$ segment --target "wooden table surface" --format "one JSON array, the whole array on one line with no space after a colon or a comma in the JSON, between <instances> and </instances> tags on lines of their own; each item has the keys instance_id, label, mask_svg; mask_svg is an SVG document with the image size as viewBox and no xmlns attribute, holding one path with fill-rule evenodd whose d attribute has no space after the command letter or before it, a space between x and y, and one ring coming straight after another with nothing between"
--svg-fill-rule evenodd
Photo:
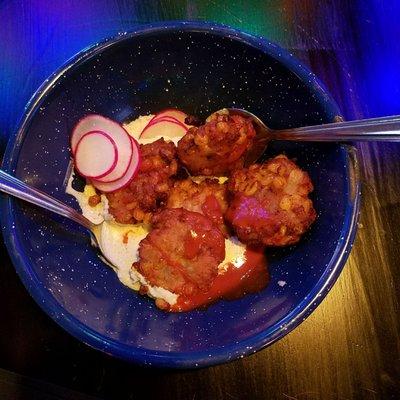
<instances>
[{"instance_id":1,"label":"wooden table surface","mask_svg":"<svg viewBox=\"0 0 400 400\"><path fill-rule=\"evenodd\" d=\"M140 368L111 358L83 345L59 328L33 301L18 279L4 247L0 243L0 399L82 399L91 398L136 399L144 386L149 398L191 399L280 399L284 400L339 399L400 399L399 323L400 259L400 144L364 144L358 146L363 182L362 210L357 237L348 262L334 287L323 302L304 323L276 344L249 357L224 365L193 371L171 371ZM0 5L0 148L2 153L8 135L14 130L25 103L43 79L73 54L88 45L120 31L126 31L141 23L172 19L200 19L224 23L249 32L265 36L291 51L321 78L335 97L347 119L400 114L400 2L396 0L257 0L161 0L157 1L89 0L5 0Z\"/></svg>"}]
</instances>

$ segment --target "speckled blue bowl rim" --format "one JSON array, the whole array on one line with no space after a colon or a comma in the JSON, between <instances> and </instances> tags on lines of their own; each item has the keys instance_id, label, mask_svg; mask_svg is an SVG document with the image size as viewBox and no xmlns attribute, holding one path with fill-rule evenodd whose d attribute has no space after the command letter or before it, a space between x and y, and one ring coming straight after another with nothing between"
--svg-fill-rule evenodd
<instances>
[{"instance_id":1,"label":"speckled blue bowl rim","mask_svg":"<svg viewBox=\"0 0 400 400\"><path fill-rule=\"evenodd\" d=\"M324 273L308 295L285 317L266 330L249 338L227 346L198 352L171 352L148 350L125 345L105 337L83 324L64 309L45 288L40 285L29 261L23 254L21 245L12 228L14 224L13 206L14 200L7 196L0 196L0 217L4 240L17 272L30 294L45 312L69 333L90 346L117 357L140 364L171 368L197 368L218 364L240 358L255 352L273 343L287 334L302 322L317 307L336 281L346 261L355 237L360 203L360 187L357 158L354 148L348 145L343 145L347 152L347 165L349 169L350 197L346 213L341 237L334 254ZM339 108L322 84L313 74L288 52L262 37L254 36L223 25L206 22L171 21L167 22L144 25L132 31L120 33L116 36L105 40L83 50L69 60L46 80L35 93L27 104L18 129L14 135L10 137L4 156L2 168L7 172L14 173L19 154L26 132L26 128L35 112L58 79L69 70L112 45L133 37L160 31L173 30L207 32L235 39L263 51L276 59L297 75L310 88L317 98L332 115L340 115Z\"/></svg>"}]
</instances>

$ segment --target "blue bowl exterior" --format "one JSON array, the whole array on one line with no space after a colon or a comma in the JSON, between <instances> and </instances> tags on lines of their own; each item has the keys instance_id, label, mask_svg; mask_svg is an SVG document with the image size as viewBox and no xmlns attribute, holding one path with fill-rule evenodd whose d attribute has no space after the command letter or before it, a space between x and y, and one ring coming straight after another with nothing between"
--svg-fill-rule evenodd
<instances>
[{"instance_id":1,"label":"blue bowl exterior","mask_svg":"<svg viewBox=\"0 0 400 400\"><path fill-rule=\"evenodd\" d=\"M152 302L124 288L88 245L87 235L72 223L4 196L1 200L1 220L5 242L17 271L28 291L47 314L74 336L91 346L118 357L146 365L179 368L195 368L229 361L255 352L279 339L292 330L314 310L335 282L346 260L355 236L359 205L359 187L357 161L352 147L343 145L274 143L268 150L267 157L284 151L308 170L316 186L314 200L319 216L318 221L298 246L270 251L271 283L264 291L233 302L222 301L205 310L181 314L166 314L156 309ZM216 24L185 22L171 22L151 25L106 41L83 51L47 79L29 102L18 132L8 143L3 164L4 169L76 207L74 201L63 193L62 184L69 159L68 134L75 121L87 112L99 112L120 121L169 106L178 105L190 112L204 115L222 105L242 106L259 115L274 128L329 122L340 113L336 105L316 77L285 51L263 39ZM162 69L135 80L137 73L121 67L118 50L125 55L133 45L132 63L149 42L154 47L146 57L157 57L157 50L175 73L168 72L164 78ZM179 66L181 59L163 52L177 44L157 40L164 35L175 42L183 40L188 46L182 71ZM244 98L241 85L252 73L259 73L263 97L254 86ZM199 82L199 93L193 93L193 102L179 88L187 84L194 92L196 79L208 80L207 73L211 69L211 79L219 84ZM239 62L238 74L224 74L229 56L232 63ZM125 89L117 86L132 78L132 94L127 98ZM97 93L99 98L93 103L83 95ZM170 86L167 75L177 79L178 87ZM203 66L191 61L190 57L203 57ZM182 76L189 66L195 70L194 76ZM217 93L221 101L206 98L207 93ZM243 55L252 58L248 68L244 66ZM288 83L295 83L293 93L286 91ZM274 101L279 95L283 96L282 103ZM223 55L215 50L224 46ZM106 103L114 95L113 104ZM271 73L262 66L267 63ZM94 79L97 87L90 88ZM160 97L157 90L166 92ZM283 288L277 281L285 281ZM217 69L220 62L225 68Z\"/></svg>"}]
</instances>

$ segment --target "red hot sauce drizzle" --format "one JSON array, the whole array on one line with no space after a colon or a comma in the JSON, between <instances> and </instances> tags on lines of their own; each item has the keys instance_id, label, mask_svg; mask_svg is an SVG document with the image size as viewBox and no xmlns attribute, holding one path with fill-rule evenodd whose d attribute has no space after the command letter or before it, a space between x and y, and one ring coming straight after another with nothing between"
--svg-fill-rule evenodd
<instances>
[{"instance_id":1,"label":"red hot sauce drizzle","mask_svg":"<svg viewBox=\"0 0 400 400\"><path fill-rule=\"evenodd\" d=\"M177 312L181 312L188 311L199 308L205 308L220 299L232 300L240 298L247 294L258 292L267 286L269 279L266 259L263 248L253 248L247 247L245 253L245 261L242 265L237 267L230 263L226 271L216 277L208 292L199 292L189 297L183 296L179 296L176 304L170 306L170 311Z\"/></svg>"},{"instance_id":2,"label":"red hot sauce drizzle","mask_svg":"<svg viewBox=\"0 0 400 400\"><path fill-rule=\"evenodd\" d=\"M219 203L218 202L217 198L213 195L208 195L210 196L207 196L201 208L202 209L202 213L209 218L218 226L222 226L224 223L223 214Z\"/></svg>"}]
</instances>

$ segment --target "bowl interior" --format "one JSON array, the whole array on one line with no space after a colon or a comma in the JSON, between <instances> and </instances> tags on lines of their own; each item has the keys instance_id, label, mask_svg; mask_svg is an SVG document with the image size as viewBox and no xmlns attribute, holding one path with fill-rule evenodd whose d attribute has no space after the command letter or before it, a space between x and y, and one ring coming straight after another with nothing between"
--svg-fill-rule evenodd
<instances>
[{"instance_id":1,"label":"bowl interior","mask_svg":"<svg viewBox=\"0 0 400 400\"><path fill-rule=\"evenodd\" d=\"M168 314L157 309L151 301L122 286L113 271L101 262L89 244L86 233L70 221L14 200L7 201L6 227L10 233L9 246L19 273L33 295L42 307L72 333L97 347L126 358L161 364L168 362L192 366L207 362L208 354L227 349L222 358L226 360L250 351L244 345L234 351L227 350L239 343L251 343L250 350L268 341L268 336L280 331L283 319L294 315L313 291L322 287L333 266L332 259L348 229L349 202L347 153L345 148L337 145L281 143L276 142L268 148L267 157L284 152L310 173L315 186L313 196L319 219L298 245L287 249L268 251L271 280L265 291L234 301L221 301L205 310L179 314ZM9 150L6 168L13 170L19 178L77 208L74 199L64 193L65 177L69 162L69 135L74 124L86 113L99 113L121 122L169 107L176 107L196 115L206 116L212 111L228 106L242 107L258 115L272 128L279 128L331 122L335 114L335 107L320 96L308 81L291 70L265 47L261 50L236 37L227 37L217 31L167 29L150 31L124 39L93 53L86 59L75 64L48 90L34 110L26 127ZM203 354L196 358L190 354Z\"/></svg>"}]
</instances>

